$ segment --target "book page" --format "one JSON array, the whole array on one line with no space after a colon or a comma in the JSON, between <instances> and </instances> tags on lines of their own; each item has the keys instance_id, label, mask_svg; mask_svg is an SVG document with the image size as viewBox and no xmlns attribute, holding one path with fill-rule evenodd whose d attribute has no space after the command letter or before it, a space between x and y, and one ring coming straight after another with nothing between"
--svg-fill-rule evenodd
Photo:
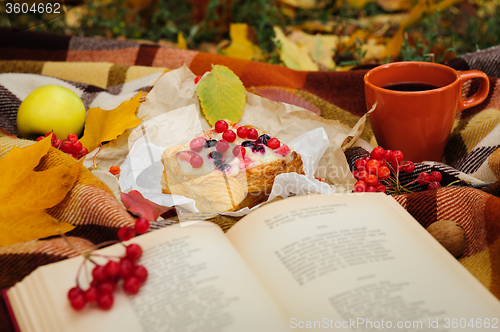
<instances>
[{"instance_id":1,"label":"book page","mask_svg":"<svg viewBox=\"0 0 500 332\"><path fill-rule=\"evenodd\" d=\"M289 331L287 324L278 308L255 279L218 226L210 223L201 222L187 227L172 226L134 238L129 242L141 244L145 253L139 262L148 269L149 277L137 295L129 296L121 290L115 291L115 303L111 310L103 311L89 305L78 313L71 309L67 297L68 290L75 285L75 278L83 257L73 258L40 268L8 291L9 299L24 331L129 331L133 332L148 331L177 331L181 332L196 331ZM119 244L97 251L104 255L123 255L125 249ZM89 264L89 272L94 265ZM15 295L22 293L22 298Z\"/></svg>"},{"instance_id":2,"label":"book page","mask_svg":"<svg viewBox=\"0 0 500 332\"><path fill-rule=\"evenodd\" d=\"M227 236L254 273L285 312L290 328L318 331L330 328L351 331L371 331L389 329L404 331L465 331L456 322L474 324L474 330L490 330L484 324L480 329L477 319L487 320L499 328L500 302L485 288L415 220L392 198L384 194L366 193L304 196L290 198L264 206L241 220L227 232Z\"/></svg>"}]
</instances>

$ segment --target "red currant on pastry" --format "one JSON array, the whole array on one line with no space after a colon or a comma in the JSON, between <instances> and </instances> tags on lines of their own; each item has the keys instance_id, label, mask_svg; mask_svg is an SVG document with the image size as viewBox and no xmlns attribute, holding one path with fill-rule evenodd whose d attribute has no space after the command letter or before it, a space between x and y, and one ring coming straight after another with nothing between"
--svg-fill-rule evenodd
<instances>
[{"instance_id":1,"label":"red currant on pastry","mask_svg":"<svg viewBox=\"0 0 500 332\"><path fill-rule=\"evenodd\" d=\"M222 136L225 141L230 142L234 142L236 138L236 133L232 130L226 130L223 134Z\"/></svg>"},{"instance_id":2,"label":"red currant on pastry","mask_svg":"<svg viewBox=\"0 0 500 332\"><path fill-rule=\"evenodd\" d=\"M189 161L192 167L195 168L200 168L203 164L203 159L200 155L196 154L193 154L190 159Z\"/></svg>"},{"instance_id":3,"label":"red currant on pastry","mask_svg":"<svg viewBox=\"0 0 500 332\"><path fill-rule=\"evenodd\" d=\"M237 136L241 138L247 138L249 130L245 127L244 126L240 126L237 130Z\"/></svg>"},{"instance_id":4,"label":"red currant on pastry","mask_svg":"<svg viewBox=\"0 0 500 332\"><path fill-rule=\"evenodd\" d=\"M198 152L202 150L205 144L205 139L202 137L196 137L198 138L194 138L190 143L190 147L192 151Z\"/></svg>"},{"instance_id":5,"label":"red currant on pastry","mask_svg":"<svg viewBox=\"0 0 500 332\"><path fill-rule=\"evenodd\" d=\"M232 152L234 156L240 158L240 159L244 158L246 153L246 149L243 146L239 145L233 148Z\"/></svg>"},{"instance_id":6,"label":"red currant on pastry","mask_svg":"<svg viewBox=\"0 0 500 332\"><path fill-rule=\"evenodd\" d=\"M214 127L216 132L221 133L223 133L228 130L228 126L227 122L223 120L220 120L216 122Z\"/></svg>"},{"instance_id":7,"label":"red currant on pastry","mask_svg":"<svg viewBox=\"0 0 500 332\"><path fill-rule=\"evenodd\" d=\"M246 136L250 139L257 139L259 137L258 132L255 128L253 128L248 130L248 135Z\"/></svg>"},{"instance_id":8,"label":"red currant on pastry","mask_svg":"<svg viewBox=\"0 0 500 332\"><path fill-rule=\"evenodd\" d=\"M224 140L221 140L217 142L216 146L216 150L222 154L226 152L229 148L230 147L228 142Z\"/></svg>"},{"instance_id":9,"label":"red currant on pastry","mask_svg":"<svg viewBox=\"0 0 500 332\"><path fill-rule=\"evenodd\" d=\"M280 141L276 138L272 138L268 140L267 145L270 148L274 150L280 147Z\"/></svg>"}]
</instances>

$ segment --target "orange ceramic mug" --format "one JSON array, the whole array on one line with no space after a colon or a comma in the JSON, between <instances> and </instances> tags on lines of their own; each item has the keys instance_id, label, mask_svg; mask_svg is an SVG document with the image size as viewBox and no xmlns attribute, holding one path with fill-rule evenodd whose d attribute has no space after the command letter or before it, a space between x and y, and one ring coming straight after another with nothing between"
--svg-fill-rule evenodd
<instances>
[{"instance_id":1,"label":"orange ceramic mug","mask_svg":"<svg viewBox=\"0 0 500 332\"><path fill-rule=\"evenodd\" d=\"M364 77L365 93L367 108L371 109L374 103L377 102L376 110L369 115L373 130L378 144L386 149L401 150L407 160L418 162L426 160L433 161L441 161L448 138L454 123L456 113L483 102L489 93L489 81L487 75L481 71L473 70L459 72L449 67L439 64L427 62L393 62L392 63L379 66L366 73ZM463 100L462 95L463 83L472 78L480 78L480 89L473 95Z\"/></svg>"}]
</instances>

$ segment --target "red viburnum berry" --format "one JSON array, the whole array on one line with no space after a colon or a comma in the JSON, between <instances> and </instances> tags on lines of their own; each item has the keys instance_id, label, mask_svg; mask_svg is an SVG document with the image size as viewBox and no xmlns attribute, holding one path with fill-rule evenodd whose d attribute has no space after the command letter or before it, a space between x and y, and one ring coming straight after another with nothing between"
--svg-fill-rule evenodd
<instances>
[{"instance_id":1,"label":"red viburnum berry","mask_svg":"<svg viewBox=\"0 0 500 332\"><path fill-rule=\"evenodd\" d=\"M137 218L135 224L135 230L138 234L142 234L146 233L149 229L150 227L150 223L147 219L143 218Z\"/></svg>"},{"instance_id":2,"label":"red viburnum berry","mask_svg":"<svg viewBox=\"0 0 500 332\"><path fill-rule=\"evenodd\" d=\"M385 186L382 184L380 183L376 185L375 188L377 192L381 192L386 193L386 189L387 190Z\"/></svg>"},{"instance_id":3,"label":"red viburnum berry","mask_svg":"<svg viewBox=\"0 0 500 332\"><path fill-rule=\"evenodd\" d=\"M382 158L382 156L385 150L383 147L379 146L377 146L371 151L370 156L373 159L378 159Z\"/></svg>"},{"instance_id":4,"label":"red viburnum berry","mask_svg":"<svg viewBox=\"0 0 500 332\"><path fill-rule=\"evenodd\" d=\"M380 162L376 159L372 159L368 161L366 165L367 172L370 174L377 174L380 166Z\"/></svg>"},{"instance_id":5,"label":"red viburnum berry","mask_svg":"<svg viewBox=\"0 0 500 332\"><path fill-rule=\"evenodd\" d=\"M121 278L125 278L133 273L134 267L135 266L133 261L130 259L126 257L125 257L120 260L120 272L119 274Z\"/></svg>"},{"instance_id":6,"label":"red viburnum berry","mask_svg":"<svg viewBox=\"0 0 500 332\"><path fill-rule=\"evenodd\" d=\"M202 78L201 74L200 76L195 77L194 82L196 85Z\"/></svg>"},{"instance_id":7,"label":"red viburnum berry","mask_svg":"<svg viewBox=\"0 0 500 332\"><path fill-rule=\"evenodd\" d=\"M427 186L427 189L430 190L436 189L441 187L440 183L435 181L430 182Z\"/></svg>"},{"instance_id":8,"label":"red viburnum berry","mask_svg":"<svg viewBox=\"0 0 500 332\"><path fill-rule=\"evenodd\" d=\"M361 181L365 181L365 180L368 175L368 173L367 172L363 170L364 171L360 171L358 174L358 179Z\"/></svg>"},{"instance_id":9,"label":"red viburnum berry","mask_svg":"<svg viewBox=\"0 0 500 332\"><path fill-rule=\"evenodd\" d=\"M356 182L354 186L354 192L365 192L367 186L365 182L360 180L361 181Z\"/></svg>"},{"instance_id":10,"label":"red viburnum berry","mask_svg":"<svg viewBox=\"0 0 500 332\"><path fill-rule=\"evenodd\" d=\"M74 143L72 142L77 142L78 140L78 136L76 134L72 133L70 133L69 135L68 133L67 139L68 141Z\"/></svg>"},{"instance_id":11,"label":"red viburnum berry","mask_svg":"<svg viewBox=\"0 0 500 332\"><path fill-rule=\"evenodd\" d=\"M366 166L367 162L365 159L357 159L355 163L355 167L356 169L361 171L362 170L366 170Z\"/></svg>"},{"instance_id":12,"label":"red viburnum berry","mask_svg":"<svg viewBox=\"0 0 500 332\"><path fill-rule=\"evenodd\" d=\"M97 299L97 304L100 309L104 310L108 310L112 307L114 302L114 298L112 294L110 293L100 293Z\"/></svg>"},{"instance_id":13,"label":"red viburnum berry","mask_svg":"<svg viewBox=\"0 0 500 332\"><path fill-rule=\"evenodd\" d=\"M410 161L407 161L403 163L403 165L402 169L407 173L412 173L414 171L415 167L414 163Z\"/></svg>"},{"instance_id":14,"label":"red viburnum berry","mask_svg":"<svg viewBox=\"0 0 500 332\"><path fill-rule=\"evenodd\" d=\"M97 290L98 288L99 293L113 293L116 287L115 283L111 281L107 280L98 285Z\"/></svg>"},{"instance_id":15,"label":"red viburnum berry","mask_svg":"<svg viewBox=\"0 0 500 332\"><path fill-rule=\"evenodd\" d=\"M430 180L430 175L426 172L421 172L418 176L417 181L419 184L424 185L429 184Z\"/></svg>"},{"instance_id":16,"label":"red viburnum berry","mask_svg":"<svg viewBox=\"0 0 500 332\"><path fill-rule=\"evenodd\" d=\"M88 303L96 302L97 301L98 293L97 287L93 286L90 286L85 292L85 297Z\"/></svg>"},{"instance_id":17,"label":"red viburnum berry","mask_svg":"<svg viewBox=\"0 0 500 332\"><path fill-rule=\"evenodd\" d=\"M375 192L377 191L375 186L369 185L367 186L365 191L368 192Z\"/></svg>"},{"instance_id":18,"label":"red viburnum berry","mask_svg":"<svg viewBox=\"0 0 500 332\"><path fill-rule=\"evenodd\" d=\"M114 175L116 175L120 174L121 170L119 166L111 166L109 170L110 173Z\"/></svg>"},{"instance_id":19,"label":"red viburnum berry","mask_svg":"<svg viewBox=\"0 0 500 332\"><path fill-rule=\"evenodd\" d=\"M388 162L392 162L394 160L393 151L391 150L385 150L383 153L383 158Z\"/></svg>"},{"instance_id":20,"label":"red viburnum berry","mask_svg":"<svg viewBox=\"0 0 500 332\"><path fill-rule=\"evenodd\" d=\"M141 283L143 283L147 280L148 276L148 272L146 268L144 266L140 265L136 265L134 268L133 275L138 278Z\"/></svg>"},{"instance_id":21,"label":"red viburnum berry","mask_svg":"<svg viewBox=\"0 0 500 332\"><path fill-rule=\"evenodd\" d=\"M133 276L128 276L124 281L123 285L123 289L129 294L133 295L138 293L140 289L141 285L141 283L137 277Z\"/></svg>"},{"instance_id":22,"label":"red viburnum berry","mask_svg":"<svg viewBox=\"0 0 500 332\"><path fill-rule=\"evenodd\" d=\"M430 175L433 179L432 180L436 182L441 182L442 178L442 174L438 171L432 171L430 174Z\"/></svg>"},{"instance_id":23,"label":"red viburnum berry","mask_svg":"<svg viewBox=\"0 0 500 332\"><path fill-rule=\"evenodd\" d=\"M106 280L107 276L105 272L105 270L104 266L100 265L96 265L93 269L92 272L92 276L94 279L95 280L99 282Z\"/></svg>"},{"instance_id":24,"label":"red viburnum berry","mask_svg":"<svg viewBox=\"0 0 500 332\"><path fill-rule=\"evenodd\" d=\"M70 299L70 304L71 306L74 310L78 311L82 310L85 306L87 302L87 301L83 292L81 292L74 297Z\"/></svg>"},{"instance_id":25,"label":"red viburnum berry","mask_svg":"<svg viewBox=\"0 0 500 332\"><path fill-rule=\"evenodd\" d=\"M381 166L378 171L378 176L379 180L383 180L389 178L391 174L390 169L386 166Z\"/></svg>"},{"instance_id":26,"label":"red viburnum berry","mask_svg":"<svg viewBox=\"0 0 500 332\"><path fill-rule=\"evenodd\" d=\"M88 154L88 149L85 147L84 147L80 150L80 154L82 157Z\"/></svg>"},{"instance_id":27,"label":"red viburnum berry","mask_svg":"<svg viewBox=\"0 0 500 332\"><path fill-rule=\"evenodd\" d=\"M70 300L75 297L79 294L83 292L83 291L80 287L76 286L74 287L72 287L68 292L67 296Z\"/></svg>"},{"instance_id":28,"label":"red viburnum berry","mask_svg":"<svg viewBox=\"0 0 500 332\"><path fill-rule=\"evenodd\" d=\"M401 163L403 160L403 153L401 151L397 150L396 150L394 151L393 152L393 156L394 160L395 160L399 163Z\"/></svg>"},{"instance_id":29,"label":"red viburnum berry","mask_svg":"<svg viewBox=\"0 0 500 332\"><path fill-rule=\"evenodd\" d=\"M118 262L110 260L104 266L104 272L107 277L112 278L113 278L119 275L120 270L120 266Z\"/></svg>"},{"instance_id":30,"label":"red viburnum berry","mask_svg":"<svg viewBox=\"0 0 500 332\"><path fill-rule=\"evenodd\" d=\"M369 186L376 186L378 183L378 179L376 175L374 174L370 174L364 179L365 183Z\"/></svg>"},{"instance_id":31,"label":"red viburnum berry","mask_svg":"<svg viewBox=\"0 0 500 332\"><path fill-rule=\"evenodd\" d=\"M135 230L130 227L124 226L125 227L121 227L118 232L118 238L122 241L127 241L131 239L135 236Z\"/></svg>"},{"instance_id":32,"label":"red viburnum berry","mask_svg":"<svg viewBox=\"0 0 500 332\"><path fill-rule=\"evenodd\" d=\"M134 262L140 259L142 255L143 252L141 247L137 244L133 243L133 244L128 245L126 249L126 257L133 261Z\"/></svg>"}]
</instances>

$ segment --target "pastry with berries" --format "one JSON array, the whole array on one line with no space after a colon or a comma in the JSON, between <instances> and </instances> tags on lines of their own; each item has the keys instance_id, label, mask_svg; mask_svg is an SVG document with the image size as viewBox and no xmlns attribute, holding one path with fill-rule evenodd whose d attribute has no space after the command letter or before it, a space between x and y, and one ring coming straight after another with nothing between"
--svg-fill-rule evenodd
<instances>
[{"instance_id":1,"label":"pastry with berries","mask_svg":"<svg viewBox=\"0 0 500 332\"><path fill-rule=\"evenodd\" d=\"M184 144L168 148L162 153L162 162L164 166L162 177L162 193L179 195L195 199L197 208L201 211L219 213L238 210L245 207L252 207L266 200L271 191L274 180L277 174L295 172L303 175L302 158L293 149L266 131L250 125L240 125L227 120L219 120L212 129Z\"/></svg>"}]
</instances>

